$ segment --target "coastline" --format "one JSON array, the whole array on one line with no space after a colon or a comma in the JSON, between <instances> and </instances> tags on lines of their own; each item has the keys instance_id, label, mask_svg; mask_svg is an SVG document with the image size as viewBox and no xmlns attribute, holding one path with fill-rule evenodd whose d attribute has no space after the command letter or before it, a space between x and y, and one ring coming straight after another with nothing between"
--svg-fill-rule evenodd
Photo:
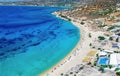
<instances>
[{"instance_id":1,"label":"coastline","mask_svg":"<svg viewBox=\"0 0 120 76\"><path fill-rule=\"evenodd\" d=\"M55 65L41 74L38 76L49 76L48 73L50 72L54 72L54 70L63 65L71 56L72 55L74 55L72 54L76 52L76 48L77 50L78 48L82 43L84 39L84 33L83 35L84 32L83 27L81 27L75 23L71 21L70 21L74 26L78 27L78 28L80 32L80 38L77 44L69 54L59 62ZM55 14L55 16L68 21L68 20L59 16L58 14L52 13L54 16Z\"/></svg>"},{"instance_id":2,"label":"coastline","mask_svg":"<svg viewBox=\"0 0 120 76\"><path fill-rule=\"evenodd\" d=\"M89 44L93 41L98 38L99 35L103 35L105 33L100 31L95 31L95 29L93 28L91 28L91 24L87 21L84 21L84 26L82 23L81 25L82 19L81 17L81 20L77 20L73 18L67 16L68 19L70 19L70 21L74 26L78 27L78 28L80 31L80 39L74 49L64 58L54 66L48 70L39 75L40 76L59 76L62 74L60 73L66 72L70 69L76 65L82 64L84 64L82 65L87 64L83 62L83 58L92 50L96 50L95 49L90 47ZM53 12L55 13L51 13L53 14L57 17L61 18L62 19L67 20L67 19L60 17L58 12ZM89 35L91 32L92 37L89 37Z\"/></svg>"}]
</instances>

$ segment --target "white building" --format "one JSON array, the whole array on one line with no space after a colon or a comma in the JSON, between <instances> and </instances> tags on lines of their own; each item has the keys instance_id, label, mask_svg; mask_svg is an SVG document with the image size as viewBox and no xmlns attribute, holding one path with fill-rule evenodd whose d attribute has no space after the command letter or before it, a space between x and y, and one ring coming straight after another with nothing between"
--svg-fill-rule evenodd
<instances>
[{"instance_id":1,"label":"white building","mask_svg":"<svg viewBox=\"0 0 120 76\"><path fill-rule=\"evenodd\" d=\"M120 41L120 36L118 35L113 35L111 36L115 42L116 40L117 38L119 43Z\"/></svg>"},{"instance_id":2,"label":"white building","mask_svg":"<svg viewBox=\"0 0 120 76\"><path fill-rule=\"evenodd\" d=\"M107 53L102 51L101 53L101 51L98 53L99 57L107 56Z\"/></svg>"},{"instance_id":3,"label":"white building","mask_svg":"<svg viewBox=\"0 0 120 76\"><path fill-rule=\"evenodd\" d=\"M115 48L116 48L120 49L120 43L112 43L112 47Z\"/></svg>"},{"instance_id":4,"label":"white building","mask_svg":"<svg viewBox=\"0 0 120 76\"><path fill-rule=\"evenodd\" d=\"M120 3L116 5L118 7L116 8L119 12L120 10Z\"/></svg>"},{"instance_id":5,"label":"white building","mask_svg":"<svg viewBox=\"0 0 120 76\"><path fill-rule=\"evenodd\" d=\"M112 26L120 26L120 22L115 22L117 23L113 23Z\"/></svg>"},{"instance_id":6,"label":"white building","mask_svg":"<svg viewBox=\"0 0 120 76\"><path fill-rule=\"evenodd\" d=\"M110 63L108 64L118 67L120 67L120 54L114 53L115 54L111 54L110 57Z\"/></svg>"},{"instance_id":7,"label":"white building","mask_svg":"<svg viewBox=\"0 0 120 76\"><path fill-rule=\"evenodd\" d=\"M110 27L106 26L102 28L104 29L105 30L106 30Z\"/></svg>"},{"instance_id":8,"label":"white building","mask_svg":"<svg viewBox=\"0 0 120 76\"><path fill-rule=\"evenodd\" d=\"M113 54L111 53L115 53L113 51L109 50L104 50L105 52Z\"/></svg>"}]
</instances>

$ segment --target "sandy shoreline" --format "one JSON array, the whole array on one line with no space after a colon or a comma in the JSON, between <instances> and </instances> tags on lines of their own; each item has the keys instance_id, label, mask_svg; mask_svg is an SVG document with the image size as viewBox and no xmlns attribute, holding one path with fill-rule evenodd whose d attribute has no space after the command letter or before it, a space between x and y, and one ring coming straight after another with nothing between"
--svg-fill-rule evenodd
<instances>
[{"instance_id":1,"label":"sandy shoreline","mask_svg":"<svg viewBox=\"0 0 120 76\"><path fill-rule=\"evenodd\" d=\"M46 74L55 70L56 67L56 70L58 66L59 67L63 65L65 63L63 62L67 62L65 61L71 58L71 56L79 46L81 44L82 44L83 41L82 41L84 37L84 34L80 34L80 39L76 46L75 47L70 53L71 54L69 54L63 59L54 66L40 75L41 76L47 76L49 74ZM73 25L74 25L78 27L80 31L80 33L84 33L84 30L80 29L80 26L75 25L72 21ZM57 14L56 17L59 17ZM63 18L62 17L62 19L63 19Z\"/></svg>"},{"instance_id":2,"label":"sandy shoreline","mask_svg":"<svg viewBox=\"0 0 120 76\"><path fill-rule=\"evenodd\" d=\"M84 31L82 26L81 28L78 24L77 26L76 23L72 22L73 24L79 28L81 34L80 35L81 38L80 39L76 46L71 52L71 53L67 55L64 59L59 62L54 66L40 75L41 76L47 76L48 74L46 73L53 72L55 69L56 68L63 65L66 60L71 58L71 56L76 50L80 45L80 43L81 45L84 39L83 40L84 36L84 33L83 35ZM56 17L59 17L57 14Z\"/></svg>"},{"instance_id":3,"label":"sandy shoreline","mask_svg":"<svg viewBox=\"0 0 120 76\"><path fill-rule=\"evenodd\" d=\"M72 24L79 28L80 32L80 39L78 43L75 48L71 51L72 52L68 54L64 59L59 62L57 63L59 64L57 64L51 68L47 71L46 71L40 75L38 76L61 76L59 75L63 72L67 72L71 67L73 67L78 64L82 64L83 63L82 60L87 54L90 50L91 48L89 46L90 41L91 41L96 37L90 38L88 37L89 33L93 34L97 34L95 33L99 34L96 32L96 33L89 29L88 26L89 25L86 21L84 25L81 25L80 22L82 21L77 22L73 22L73 18L71 22L74 23ZM56 13L53 13L57 16L55 17L59 17L60 16ZM61 18L65 20L67 19Z\"/></svg>"}]
</instances>

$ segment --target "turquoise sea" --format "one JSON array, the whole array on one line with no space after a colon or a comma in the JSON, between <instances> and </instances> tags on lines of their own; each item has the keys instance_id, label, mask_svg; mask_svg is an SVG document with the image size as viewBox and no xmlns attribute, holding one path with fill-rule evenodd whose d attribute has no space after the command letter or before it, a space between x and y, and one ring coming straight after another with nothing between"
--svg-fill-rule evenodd
<instances>
[{"instance_id":1,"label":"turquoise sea","mask_svg":"<svg viewBox=\"0 0 120 76\"><path fill-rule=\"evenodd\" d=\"M64 10L66 8L56 7L40 7L20 6L0 6L0 76L36 76L41 73L49 69L61 60L67 55L71 52L71 50L75 47L78 42L80 38L80 32L78 28L68 21L63 20L59 18L58 18L51 14L52 12L60 10Z\"/></svg>"}]
</instances>

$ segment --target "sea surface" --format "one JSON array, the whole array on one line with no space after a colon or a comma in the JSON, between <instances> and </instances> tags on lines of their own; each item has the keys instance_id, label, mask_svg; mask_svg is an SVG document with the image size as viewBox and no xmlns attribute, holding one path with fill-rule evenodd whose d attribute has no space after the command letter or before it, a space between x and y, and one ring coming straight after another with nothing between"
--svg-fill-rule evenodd
<instances>
[{"instance_id":1,"label":"sea surface","mask_svg":"<svg viewBox=\"0 0 120 76\"><path fill-rule=\"evenodd\" d=\"M71 50L75 47L78 42L80 38L80 32L78 28L68 21L63 20L51 14L52 12L60 10L64 10L66 8L56 7L40 7L22 6L0 6L0 76L37 76L43 72L49 69L56 64L61 60L67 55L71 52Z\"/></svg>"}]
</instances>

